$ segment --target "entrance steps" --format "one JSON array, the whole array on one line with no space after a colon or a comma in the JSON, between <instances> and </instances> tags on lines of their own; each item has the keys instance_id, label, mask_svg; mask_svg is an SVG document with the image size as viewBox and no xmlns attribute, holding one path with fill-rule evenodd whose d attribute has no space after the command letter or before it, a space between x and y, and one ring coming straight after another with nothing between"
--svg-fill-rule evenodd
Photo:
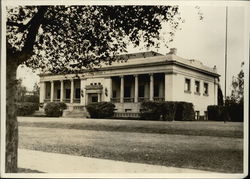
<instances>
[{"instance_id":1,"label":"entrance steps","mask_svg":"<svg viewBox=\"0 0 250 179\"><path fill-rule=\"evenodd\" d=\"M63 113L62 117L78 118L85 118L89 117L89 113L87 112L88 111L75 109L70 111L68 110L64 110Z\"/></svg>"}]
</instances>

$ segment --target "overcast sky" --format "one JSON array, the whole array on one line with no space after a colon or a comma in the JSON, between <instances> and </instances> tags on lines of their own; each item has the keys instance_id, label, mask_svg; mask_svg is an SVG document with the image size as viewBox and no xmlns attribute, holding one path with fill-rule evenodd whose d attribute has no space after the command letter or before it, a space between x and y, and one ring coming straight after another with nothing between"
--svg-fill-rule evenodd
<instances>
[{"instance_id":1,"label":"overcast sky","mask_svg":"<svg viewBox=\"0 0 250 179\"><path fill-rule=\"evenodd\" d=\"M224 92L224 70L225 48L225 10L225 6L201 6L199 10L192 6L181 6L180 8L181 16L185 19L185 23L181 24L181 30L177 31L173 42L169 44L170 49L171 47L177 48L177 55L184 58L201 60L205 66L206 65L212 67L216 64L218 72L221 76L220 81ZM241 68L240 67L242 61L244 61L244 50L247 50L244 46L244 7L229 7L228 12L228 61L227 94L229 95L231 90L230 89L232 77L233 75L237 75ZM23 78L23 84L30 90L32 90L34 83L39 80L39 77L26 68L19 68L17 74L18 78ZM164 54L168 53L169 49L162 47L158 51ZM199 11L203 13L204 19L200 20L198 13ZM129 48L129 52L138 52L139 49ZM146 51L144 48L140 51ZM149 50L155 50L154 48Z\"/></svg>"}]
</instances>

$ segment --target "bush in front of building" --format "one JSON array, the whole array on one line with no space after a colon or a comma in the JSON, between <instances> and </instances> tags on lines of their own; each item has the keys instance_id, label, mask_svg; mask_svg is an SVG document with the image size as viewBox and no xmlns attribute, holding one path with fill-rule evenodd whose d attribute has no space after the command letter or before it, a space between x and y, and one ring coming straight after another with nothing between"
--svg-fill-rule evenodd
<instances>
[{"instance_id":1,"label":"bush in front of building","mask_svg":"<svg viewBox=\"0 0 250 179\"><path fill-rule=\"evenodd\" d=\"M243 103L235 103L224 106L212 105L211 105L207 107L208 115L208 120L215 121L228 121L239 122L243 122Z\"/></svg>"},{"instance_id":2,"label":"bush in front of building","mask_svg":"<svg viewBox=\"0 0 250 179\"><path fill-rule=\"evenodd\" d=\"M66 104L61 102L51 102L47 103L44 109L45 111L46 116L49 117L58 117L62 116L63 110L67 108Z\"/></svg>"},{"instance_id":3,"label":"bush in front of building","mask_svg":"<svg viewBox=\"0 0 250 179\"><path fill-rule=\"evenodd\" d=\"M39 108L39 104L30 102L23 102L21 103L17 103L16 106L17 107L16 110L17 108L16 115L19 116L24 116L31 115Z\"/></svg>"},{"instance_id":4,"label":"bush in front of building","mask_svg":"<svg viewBox=\"0 0 250 179\"><path fill-rule=\"evenodd\" d=\"M195 114L193 106L193 104L188 102L176 102L175 120L178 121L190 121L195 120Z\"/></svg>"},{"instance_id":5,"label":"bush in front of building","mask_svg":"<svg viewBox=\"0 0 250 179\"><path fill-rule=\"evenodd\" d=\"M143 102L141 105L142 111L141 109L140 118L143 120L160 120L171 121L176 120L180 121L189 120L194 120L194 116L195 116L194 112L193 105L192 103L184 102L154 102L148 101L150 102Z\"/></svg>"},{"instance_id":6,"label":"bush in front of building","mask_svg":"<svg viewBox=\"0 0 250 179\"><path fill-rule=\"evenodd\" d=\"M231 121L236 122L243 122L244 115L243 111L244 105L243 107L243 102L239 103L234 103L227 106L226 106L228 113L229 116Z\"/></svg>"},{"instance_id":7,"label":"bush in front of building","mask_svg":"<svg viewBox=\"0 0 250 179\"><path fill-rule=\"evenodd\" d=\"M177 105L178 102L163 102L161 106L162 120L167 121L171 121L175 120Z\"/></svg>"},{"instance_id":8,"label":"bush in front of building","mask_svg":"<svg viewBox=\"0 0 250 179\"><path fill-rule=\"evenodd\" d=\"M140 118L143 120L160 120L162 108L162 102L154 102L150 101L146 101L141 103L141 109Z\"/></svg>"},{"instance_id":9,"label":"bush in front of building","mask_svg":"<svg viewBox=\"0 0 250 179\"><path fill-rule=\"evenodd\" d=\"M96 103L91 103L86 106L87 109L89 113L91 118L112 118L114 114L115 106L113 103L109 102L94 102Z\"/></svg>"}]
</instances>

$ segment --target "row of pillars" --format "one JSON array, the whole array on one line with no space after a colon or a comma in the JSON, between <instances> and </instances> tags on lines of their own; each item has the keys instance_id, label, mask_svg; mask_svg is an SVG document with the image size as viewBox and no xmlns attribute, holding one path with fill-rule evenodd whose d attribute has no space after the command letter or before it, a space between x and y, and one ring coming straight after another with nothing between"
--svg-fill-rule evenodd
<instances>
[{"instance_id":1,"label":"row of pillars","mask_svg":"<svg viewBox=\"0 0 250 179\"><path fill-rule=\"evenodd\" d=\"M154 93L154 79L153 74L149 74L150 78L150 91L149 100L152 101L153 101ZM120 86L120 103L123 103L124 101L124 76L120 76L121 81ZM138 102L138 75L134 75L135 83L135 99L134 97L135 101L133 102Z\"/></svg>"},{"instance_id":2,"label":"row of pillars","mask_svg":"<svg viewBox=\"0 0 250 179\"><path fill-rule=\"evenodd\" d=\"M73 79L69 80L71 81L71 85L70 96L70 103L73 103L74 97L74 81ZM60 80L61 84L60 95L60 102L63 102L64 96L63 97L64 91L64 81L62 80ZM54 81L51 81L51 97L50 101L53 102L54 96Z\"/></svg>"}]
</instances>

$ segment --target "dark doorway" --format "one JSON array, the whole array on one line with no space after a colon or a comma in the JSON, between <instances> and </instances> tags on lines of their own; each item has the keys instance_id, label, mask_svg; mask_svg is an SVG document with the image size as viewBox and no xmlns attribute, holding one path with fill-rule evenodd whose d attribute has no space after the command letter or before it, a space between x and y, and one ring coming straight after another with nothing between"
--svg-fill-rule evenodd
<instances>
[{"instance_id":1,"label":"dark doorway","mask_svg":"<svg viewBox=\"0 0 250 179\"><path fill-rule=\"evenodd\" d=\"M145 86L143 85L139 85L139 97L144 97L145 95L144 94Z\"/></svg>"},{"instance_id":2,"label":"dark doorway","mask_svg":"<svg viewBox=\"0 0 250 179\"><path fill-rule=\"evenodd\" d=\"M66 94L65 98L68 99L70 99L70 92L71 90L70 89L66 89Z\"/></svg>"}]
</instances>

